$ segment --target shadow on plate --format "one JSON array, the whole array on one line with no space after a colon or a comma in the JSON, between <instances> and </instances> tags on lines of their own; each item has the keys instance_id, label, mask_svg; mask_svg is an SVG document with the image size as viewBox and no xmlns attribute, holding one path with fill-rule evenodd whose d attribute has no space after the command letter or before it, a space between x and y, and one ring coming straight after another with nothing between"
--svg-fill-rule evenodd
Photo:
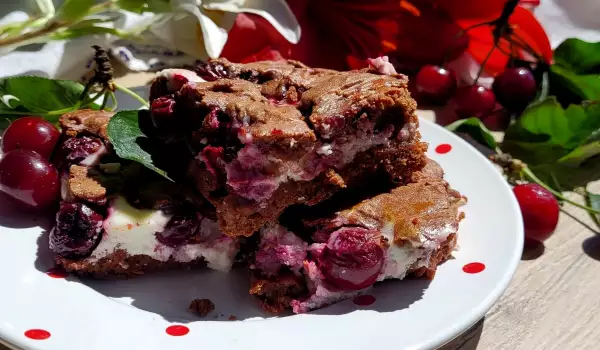
<instances>
[{"instance_id":1,"label":"shadow on plate","mask_svg":"<svg viewBox=\"0 0 600 350\"><path fill-rule=\"evenodd\" d=\"M227 273L208 270L180 271L170 271L151 274L128 280L91 280L87 279L79 281L96 291L121 303L159 315L171 322L218 321L265 319L290 316L291 314L270 315L263 312L254 298L248 294L249 281L246 269L240 268ZM421 298L430 281L423 279L411 279L403 281L386 281L375 286L369 293L376 297L376 302L368 306L357 306L350 299L310 313L316 315L340 315L359 310L371 310L379 312L391 312L406 308ZM193 299L210 299L215 305L215 310L203 319L187 309ZM403 293L397 293L400 288Z\"/></svg>"},{"instance_id":2,"label":"shadow on plate","mask_svg":"<svg viewBox=\"0 0 600 350\"><path fill-rule=\"evenodd\" d=\"M47 230L52 226L52 211L32 214L26 209L22 208L13 198L1 192L0 193L0 226L11 228L21 228L40 227Z\"/></svg>"},{"instance_id":3,"label":"shadow on plate","mask_svg":"<svg viewBox=\"0 0 600 350\"><path fill-rule=\"evenodd\" d=\"M36 259L34 263L34 267L39 271L45 274L50 269L54 267L54 263L53 254L49 248L49 238L50 228L43 230L37 240L37 250Z\"/></svg>"}]
</instances>

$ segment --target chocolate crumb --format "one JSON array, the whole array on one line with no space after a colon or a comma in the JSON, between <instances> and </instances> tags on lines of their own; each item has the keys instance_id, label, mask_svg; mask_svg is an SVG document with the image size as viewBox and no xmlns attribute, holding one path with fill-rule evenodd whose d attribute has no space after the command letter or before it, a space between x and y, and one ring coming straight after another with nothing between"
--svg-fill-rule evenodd
<instances>
[{"instance_id":1,"label":"chocolate crumb","mask_svg":"<svg viewBox=\"0 0 600 350\"><path fill-rule=\"evenodd\" d=\"M106 189L94 179L88 176L88 169L85 167L74 165L70 169L70 176L68 182L68 186L69 194L76 199L82 199L94 203L103 205L106 201Z\"/></svg>"},{"instance_id":2,"label":"chocolate crumb","mask_svg":"<svg viewBox=\"0 0 600 350\"><path fill-rule=\"evenodd\" d=\"M194 299L191 303L189 307L189 310L193 312L198 314L199 316L204 317L206 316L215 309L215 306L213 302L209 299Z\"/></svg>"}]
</instances>

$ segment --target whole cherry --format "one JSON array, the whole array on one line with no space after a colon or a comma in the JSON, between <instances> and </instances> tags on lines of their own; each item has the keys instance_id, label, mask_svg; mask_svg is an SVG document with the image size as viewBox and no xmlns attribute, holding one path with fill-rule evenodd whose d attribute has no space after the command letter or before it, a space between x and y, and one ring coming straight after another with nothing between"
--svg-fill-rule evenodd
<instances>
[{"instance_id":1,"label":"whole cherry","mask_svg":"<svg viewBox=\"0 0 600 350\"><path fill-rule=\"evenodd\" d=\"M50 206L58 201L60 185L56 168L43 157L34 151L17 149L6 153L0 161L0 190L29 207L39 209Z\"/></svg>"},{"instance_id":2,"label":"whole cherry","mask_svg":"<svg viewBox=\"0 0 600 350\"><path fill-rule=\"evenodd\" d=\"M516 67L514 68L508 68L495 78L492 87L494 93L499 103L508 110L512 112L520 112L527 107L528 104L534 100L537 93L537 84L534 76L530 69L523 67Z\"/></svg>"},{"instance_id":3,"label":"whole cherry","mask_svg":"<svg viewBox=\"0 0 600 350\"><path fill-rule=\"evenodd\" d=\"M555 230L559 219L559 206L558 202L552 193L540 185L533 183L514 186L513 191L521 209L525 230L525 234L526 238L537 241L543 241L550 237Z\"/></svg>"},{"instance_id":4,"label":"whole cherry","mask_svg":"<svg viewBox=\"0 0 600 350\"><path fill-rule=\"evenodd\" d=\"M30 116L17 119L10 124L5 131L1 141L1 150L5 153L18 149L35 151L45 159L49 159L60 136L58 129L51 123L39 117Z\"/></svg>"},{"instance_id":5,"label":"whole cherry","mask_svg":"<svg viewBox=\"0 0 600 350\"><path fill-rule=\"evenodd\" d=\"M496 101L494 94L491 90L481 86L475 85L459 87L453 100L456 113L460 117L484 117L493 111L495 107Z\"/></svg>"},{"instance_id":6,"label":"whole cherry","mask_svg":"<svg viewBox=\"0 0 600 350\"><path fill-rule=\"evenodd\" d=\"M455 75L452 71L439 66L431 65L424 65L419 71L415 77L415 93L419 101L422 102L436 104L444 104L452 95L455 92L457 84Z\"/></svg>"},{"instance_id":7,"label":"whole cherry","mask_svg":"<svg viewBox=\"0 0 600 350\"><path fill-rule=\"evenodd\" d=\"M374 284L383 266L384 260L384 251L378 241L379 234L375 231L357 227L344 227L332 233L329 238L323 254L318 260L319 267L329 283L343 290L359 290Z\"/></svg>"}]
</instances>

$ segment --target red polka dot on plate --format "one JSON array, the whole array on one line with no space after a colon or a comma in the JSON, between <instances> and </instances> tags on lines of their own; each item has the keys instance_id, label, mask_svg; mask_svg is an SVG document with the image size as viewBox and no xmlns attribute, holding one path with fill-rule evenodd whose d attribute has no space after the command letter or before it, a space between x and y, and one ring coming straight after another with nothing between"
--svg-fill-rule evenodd
<instances>
[{"instance_id":1,"label":"red polka dot on plate","mask_svg":"<svg viewBox=\"0 0 600 350\"><path fill-rule=\"evenodd\" d=\"M370 295L358 295L360 296L356 296L353 300L354 304L358 305L359 306L367 306L373 304L376 300L376 298L374 296Z\"/></svg>"},{"instance_id":2,"label":"red polka dot on plate","mask_svg":"<svg viewBox=\"0 0 600 350\"><path fill-rule=\"evenodd\" d=\"M435 149L436 153L443 154L447 153L451 151L452 147L450 144L439 144Z\"/></svg>"},{"instance_id":3,"label":"red polka dot on plate","mask_svg":"<svg viewBox=\"0 0 600 350\"><path fill-rule=\"evenodd\" d=\"M55 268L50 268L46 273L49 277L56 278L64 278L68 276L68 273L63 269L59 267L53 267Z\"/></svg>"},{"instance_id":4,"label":"red polka dot on plate","mask_svg":"<svg viewBox=\"0 0 600 350\"><path fill-rule=\"evenodd\" d=\"M48 331L40 329L31 329L24 332L24 335L29 338L35 340L43 340L47 339L52 335Z\"/></svg>"},{"instance_id":5,"label":"red polka dot on plate","mask_svg":"<svg viewBox=\"0 0 600 350\"><path fill-rule=\"evenodd\" d=\"M185 326L181 325L174 325L166 328L166 333L172 336L183 336L189 333L189 328Z\"/></svg>"},{"instance_id":6,"label":"red polka dot on plate","mask_svg":"<svg viewBox=\"0 0 600 350\"><path fill-rule=\"evenodd\" d=\"M485 268L486 268L484 264L479 262L472 262L474 263L469 263L463 266L462 270L466 273L473 274L479 273L485 270Z\"/></svg>"}]
</instances>

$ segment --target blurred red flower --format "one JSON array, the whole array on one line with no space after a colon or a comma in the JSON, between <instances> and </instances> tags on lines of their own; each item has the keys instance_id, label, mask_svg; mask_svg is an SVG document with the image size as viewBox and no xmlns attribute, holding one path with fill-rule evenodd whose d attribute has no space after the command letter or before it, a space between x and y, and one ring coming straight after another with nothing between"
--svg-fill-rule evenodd
<instances>
[{"instance_id":1,"label":"blurred red flower","mask_svg":"<svg viewBox=\"0 0 600 350\"><path fill-rule=\"evenodd\" d=\"M501 13L505 0L396 0L373 0L368 2L361 0L294 0L287 2L300 23L302 35L299 43L295 45L288 42L266 21L260 17L249 14L239 14L221 56L233 61L248 62L259 60L288 58L301 61L311 66L338 69L352 69L364 67L366 58L387 55L398 68L406 70L416 69L425 64L439 64L456 58L466 50L480 63L493 47L492 27L482 26L472 30L465 35L458 35L463 28L497 18ZM552 53L548 39L542 27L529 10L519 6L509 20L514 32L541 57L549 61ZM497 49L491 55L486 66L486 71L493 73L503 70L509 58ZM519 49L501 39L500 48L521 55ZM536 0L525 0L521 2L530 4Z\"/></svg>"}]
</instances>

